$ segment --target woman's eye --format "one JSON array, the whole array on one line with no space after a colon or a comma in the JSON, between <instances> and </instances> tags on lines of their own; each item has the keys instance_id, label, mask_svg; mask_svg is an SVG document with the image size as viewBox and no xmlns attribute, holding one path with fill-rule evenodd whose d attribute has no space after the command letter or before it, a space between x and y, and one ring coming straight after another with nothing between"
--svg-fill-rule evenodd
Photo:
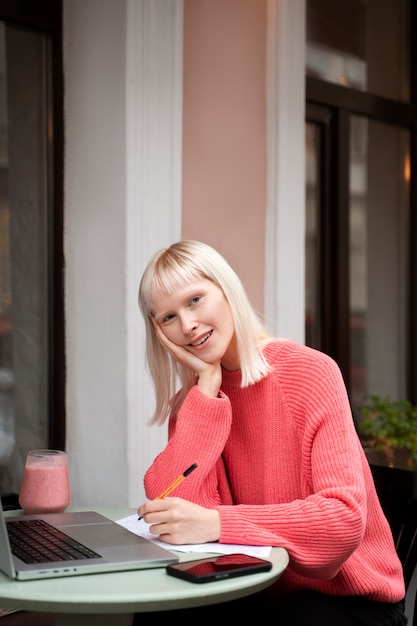
<instances>
[{"instance_id":1,"label":"woman's eye","mask_svg":"<svg viewBox=\"0 0 417 626\"><path fill-rule=\"evenodd\" d=\"M201 297L200 296L197 296L193 297L190 301L190 305L192 305L196 304L200 301Z\"/></svg>"},{"instance_id":2,"label":"woman's eye","mask_svg":"<svg viewBox=\"0 0 417 626\"><path fill-rule=\"evenodd\" d=\"M168 323L176 316L173 314L169 314L162 318L161 323L163 324Z\"/></svg>"}]
</instances>

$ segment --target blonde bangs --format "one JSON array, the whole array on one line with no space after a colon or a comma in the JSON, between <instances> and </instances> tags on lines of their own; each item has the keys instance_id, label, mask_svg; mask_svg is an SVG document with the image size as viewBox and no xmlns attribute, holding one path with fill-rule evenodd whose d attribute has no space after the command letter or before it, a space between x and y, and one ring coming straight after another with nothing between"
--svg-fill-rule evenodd
<instances>
[{"instance_id":1,"label":"blonde bangs","mask_svg":"<svg viewBox=\"0 0 417 626\"><path fill-rule=\"evenodd\" d=\"M154 294L162 292L170 294L196 280L206 276L198 266L192 256L182 254L177 251L169 249L164 251L160 257L155 260L152 267L148 267L143 277L140 289L141 299L140 303L147 315L152 315L151 303Z\"/></svg>"}]
</instances>

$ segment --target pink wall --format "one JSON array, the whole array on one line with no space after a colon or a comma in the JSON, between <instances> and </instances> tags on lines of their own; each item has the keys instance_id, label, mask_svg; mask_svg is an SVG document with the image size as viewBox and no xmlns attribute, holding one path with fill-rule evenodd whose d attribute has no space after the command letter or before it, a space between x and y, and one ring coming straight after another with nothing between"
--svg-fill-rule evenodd
<instances>
[{"instance_id":1,"label":"pink wall","mask_svg":"<svg viewBox=\"0 0 417 626\"><path fill-rule=\"evenodd\" d=\"M264 309L264 251L266 195L266 95L265 91L266 35L266 0L184 0L183 200L182 237L201 240L215 247L224 255L240 276L254 305L261 313Z\"/></svg>"}]
</instances>

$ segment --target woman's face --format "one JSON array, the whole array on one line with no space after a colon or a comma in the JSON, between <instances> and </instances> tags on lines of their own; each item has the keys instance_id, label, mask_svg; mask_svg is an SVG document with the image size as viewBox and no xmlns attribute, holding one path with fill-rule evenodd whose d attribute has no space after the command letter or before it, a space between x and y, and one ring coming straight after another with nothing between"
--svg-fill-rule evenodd
<instances>
[{"instance_id":1,"label":"woman's face","mask_svg":"<svg viewBox=\"0 0 417 626\"><path fill-rule=\"evenodd\" d=\"M181 346L194 353L204 362L213 363L220 361L225 369L232 370L239 369L235 341L234 325L230 307L221 289L210 280L205 277L183 286L171 294L160 292L152 298L152 311L155 319L166 336L174 343Z\"/></svg>"}]
</instances>

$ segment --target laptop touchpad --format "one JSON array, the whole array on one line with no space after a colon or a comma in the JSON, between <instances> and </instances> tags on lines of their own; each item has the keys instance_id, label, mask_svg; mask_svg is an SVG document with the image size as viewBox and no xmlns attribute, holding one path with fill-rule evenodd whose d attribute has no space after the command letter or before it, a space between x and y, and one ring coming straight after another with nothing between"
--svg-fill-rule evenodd
<instances>
[{"instance_id":1,"label":"laptop touchpad","mask_svg":"<svg viewBox=\"0 0 417 626\"><path fill-rule=\"evenodd\" d=\"M67 527L64 531L80 542L87 545L92 548L109 547L113 545L122 546L136 545L139 543L143 543L143 539L115 524L99 524Z\"/></svg>"}]
</instances>

